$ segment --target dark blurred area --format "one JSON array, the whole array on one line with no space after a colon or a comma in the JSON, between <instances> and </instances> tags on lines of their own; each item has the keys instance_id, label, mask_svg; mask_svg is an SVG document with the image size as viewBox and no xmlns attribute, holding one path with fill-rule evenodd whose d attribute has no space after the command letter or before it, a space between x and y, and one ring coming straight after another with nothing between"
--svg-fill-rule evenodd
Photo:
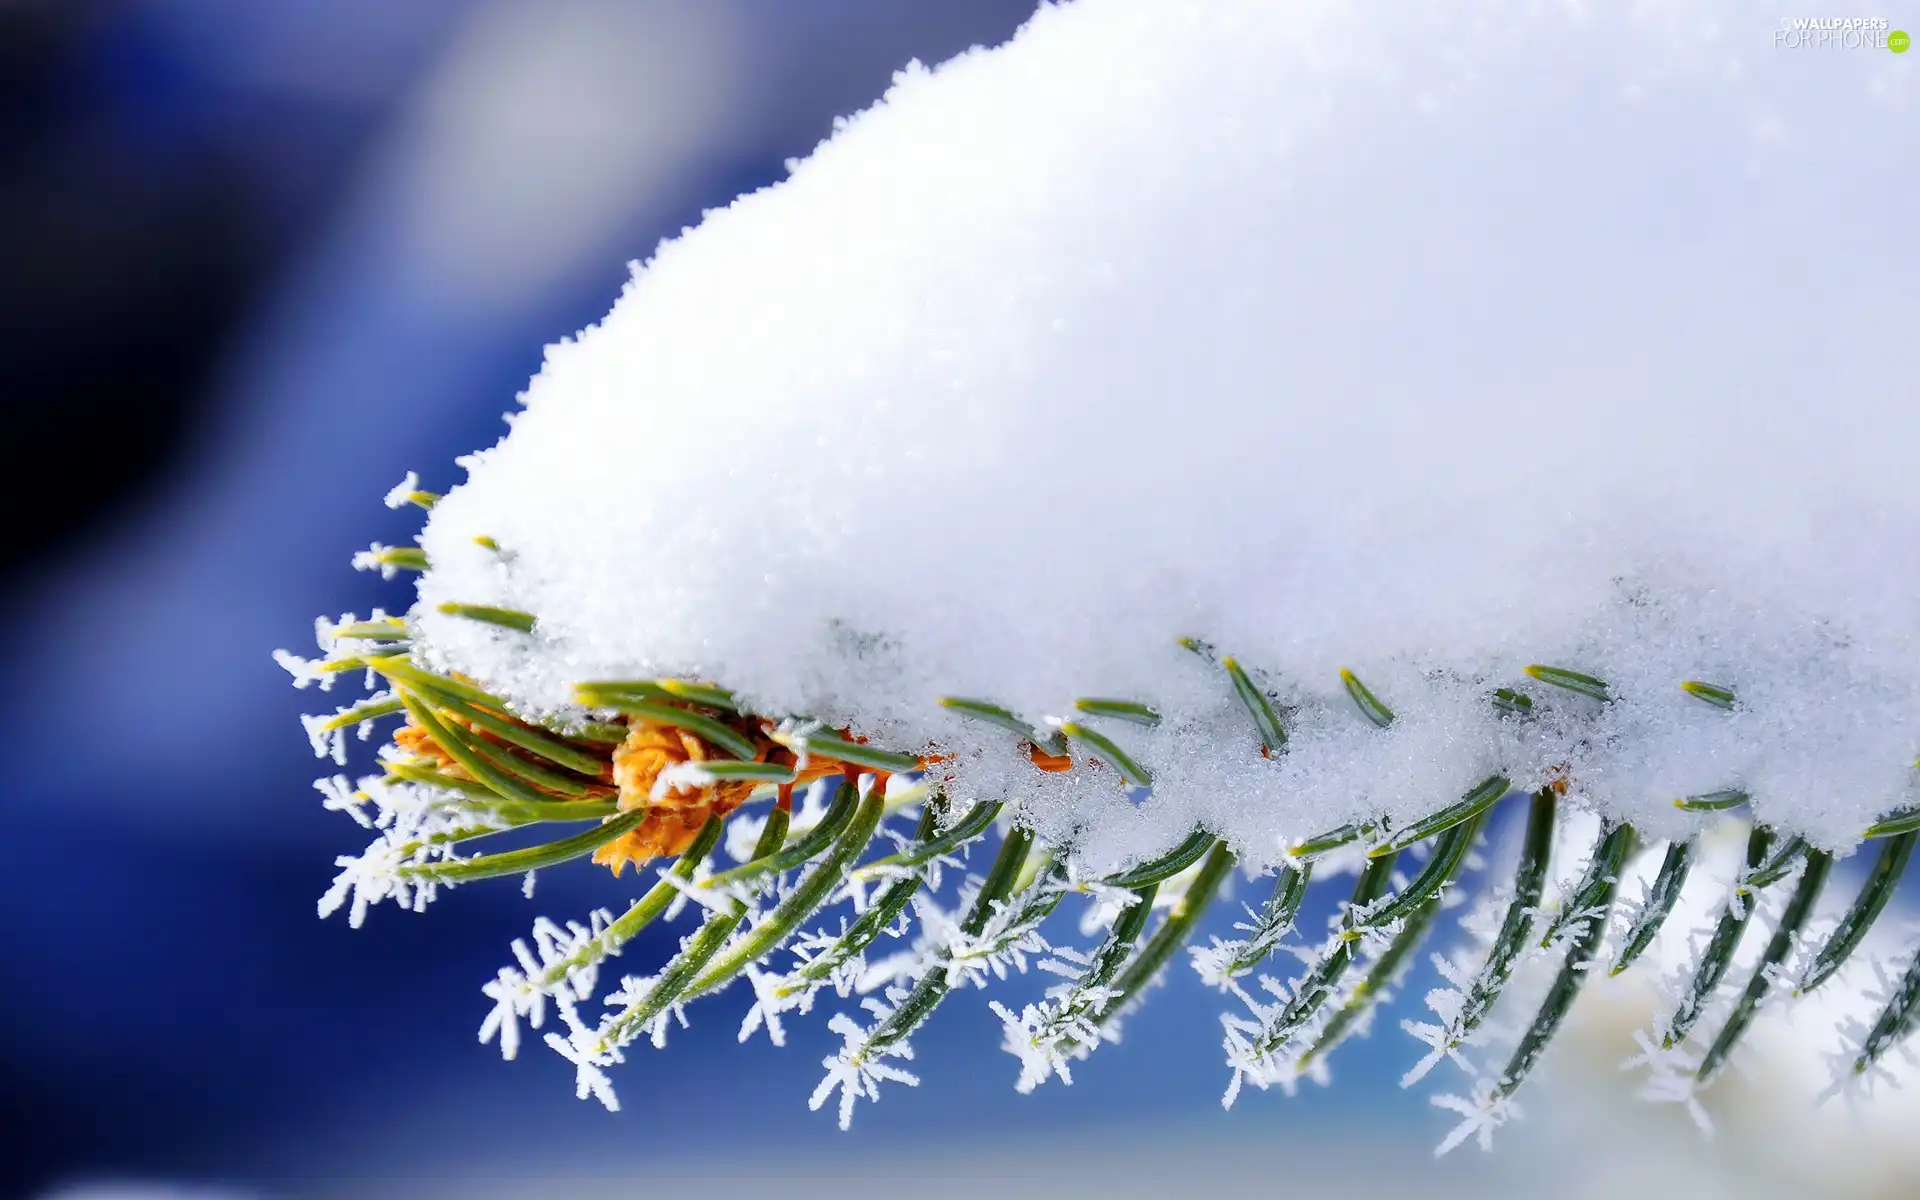
<instances>
[{"instance_id":1,"label":"dark blurred area","mask_svg":"<svg viewBox=\"0 0 1920 1200\"><path fill-rule=\"evenodd\" d=\"M455 4L422 3L403 21L387 20L362 41L368 54L350 73L301 78L329 65L247 64L260 39L291 33L241 6L28 2L0 5L0 327L0 393L6 397L11 429L0 465L18 487L49 468L48 452L85 463L85 476L0 532L6 586L99 531L129 507L153 497L213 416L216 371L254 302L322 227L346 185L354 157L416 76L458 13ZM307 25L324 15L311 5Z\"/></svg>"},{"instance_id":2,"label":"dark blurred area","mask_svg":"<svg viewBox=\"0 0 1920 1200\"><path fill-rule=\"evenodd\" d=\"M262 234L266 215L245 205L238 149L219 144L219 130L186 108L182 86L102 4L46 4L0 8L0 303L0 393L6 396L10 430L0 468L17 487L29 482L50 451L87 446L95 486L70 489L60 503L37 506L36 519L14 519L0 535L8 585L61 547L87 535L148 487L163 464L178 455L197 419L217 351L270 256Z\"/></svg>"}]
</instances>

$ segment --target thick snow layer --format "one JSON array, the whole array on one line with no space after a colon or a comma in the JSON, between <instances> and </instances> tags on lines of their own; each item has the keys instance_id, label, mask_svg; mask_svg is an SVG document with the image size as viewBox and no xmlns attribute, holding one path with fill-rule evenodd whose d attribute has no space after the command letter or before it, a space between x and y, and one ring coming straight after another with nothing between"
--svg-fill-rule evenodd
<instances>
[{"instance_id":1,"label":"thick snow layer","mask_svg":"<svg viewBox=\"0 0 1920 1200\"><path fill-rule=\"evenodd\" d=\"M724 682L765 712L810 714L897 748L952 750L962 792L1019 796L1036 828L1105 863L1166 845L1202 820L1260 862L1294 839L1357 815L1430 812L1497 770L1524 786L1565 765L1580 796L1659 835L1687 827L1674 796L1745 786L1760 816L1844 847L1876 813L1907 800L1920 733L1919 289L1908 231L1920 180L1920 54L1775 47L1774 21L1743 5L1370 5L1086 0L1042 11L1009 45L914 68L774 187L744 197L658 250L600 325L552 348L508 434L432 512L419 618L434 657L539 710L564 706L574 680L671 674ZM1160 731L1108 730L1155 774L1154 795L1136 803L1106 767L1042 777L1008 734L946 714L939 695L980 696L1043 720L1085 695L1143 699L1168 714ZM1173 644L1198 635L1259 669L1292 710L1288 753L1266 761L1222 671ZM1605 676L1619 698L1606 706L1526 680L1529 662ZM537 612L532 636L437 614L446 599ZM1522 685L1542 703L1534 721L1500 721L1485 697L1497 685ZM1349 666L1400 716L1383 732L1341 690ZM1742 707L1724 714L1679 691L1683 678L1735 688Z\"/></svg>"}]
</instances>

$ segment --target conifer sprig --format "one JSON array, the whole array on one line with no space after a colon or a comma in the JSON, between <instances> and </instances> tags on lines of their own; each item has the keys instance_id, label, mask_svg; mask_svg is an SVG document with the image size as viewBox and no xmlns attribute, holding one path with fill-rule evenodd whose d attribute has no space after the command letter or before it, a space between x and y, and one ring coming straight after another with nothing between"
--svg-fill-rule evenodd
<instances>
[{"instance_id":1,"label":"conifer sprig","mask_svg":"<svg viewBox=\"0 0 1920 1200\"><path fill-rule=\"evenodd\" d=\"M1202 824L1155 857L1084 876L1074 844L1041 844L1015 796L953 797L943 781L940 746L884 747L798 714L759 714L721 683L674 679L584 680L575 685L576 711L529 715L469 680L427 668L414 621L377 614L323 625L320 661L280 656L304 686L362 674L388 689L307 722L317 751L344 762L344 734L402 717L374 776L321 781L328 802L377 834L364 855L345 859L321 913L350 903L354 924L383 899L419 910L444 888L592 859L611 868L668 861L637 902L565 928L543 920L484 991L494 1005L480 1033L513 1057L523 1022L538 1030L551 1006L566 1028L545 1041L575 1065L581 1093L618 1107L609 1069L644 1035L658 1042L694 1002L747 979L757 999L742 1036L763 1025L779 1045L785 1016L807 1014L823 995L859 996L870 1022L841 1011L828 1024L844 1038L813 1103L839 1092L842 1124L886 1083L910 1083L911 1040L955 994L1037 966L1064 981L1018 1012L996 1000L1021 1091L1059 1077L1108 1042L1172 964L1189 958L1202 980L1237 997L1246 1013L1224 1017L1231 1099L1244 1081L1263 1087L1324 1075L1331 1052L1370 1021L1431 939L1508 796L1528 796L1513 871L1474 908L1498 916L1477 957L1432 956L1448 987L1428 995L1438 1021L1402 1023L1428 1049L1402 1085L1492 1042L1489 1020L1532 955L1559 960L1500 1070L1437 1102L1463 1118L1443 1147L1490 1132L1518 1111L1512 1098L1546 1055L1597 964L1618 975L1684 932L1668 929L1702 866L1698 836L1668 842L1636 908L1615 903L1643 837L1630 823L1604 821L1584 865L1556 904L1546 901L1557 831L1581 801L1578 778L1498 772L1415 818L1365 816L1280 849L1237 846ZM1904 805L1863 831L1879 852L1849 907L1817 945L1805 937L1837 856L1795 832L1749 822L1744 861L1657 1032L1665 1051L1689 1042L1710 1012L1725 1011L1692 1072L1697 1088L1717 1079L1762 1008L1825 986L1845 969L1892 901L1920 838L1920 807ZM1026 716L986 699L936 699L956 716L1012 733L1038 772L1092 763L1136 793L1153 786L1153 764L1122 744L1164 724L1151 698L1081 697L1069 717ZM1182 638L1241 711L1258 753L1273 761L1288 755L1290 711L1272 680L1200 639ZM599 998L598 971L645 929L689 909L701 915L673 958ZM1920 1023L1920 954L1861 1037L1850 1071L1864 1075ZM1272 877L1270 895L1225 937L1192 944L1243 853ZM1314 882L1351 862L1358 875L1325 936L1302 937L1295 923ZM1047 919L1073 894L1101 904L1096 937L1085 950L1052 940ZM1607 707L1616 693L1603 677L1562 666L1532 665L1530 679ZM1724 1010L1723 985L1750 923L1777 908L1761 957ZM1738 821L1749 792L1731 785L1673 802L1704 821ZM534 637L539 615L482 604L444 603L438 611ZM1362 718L1384 732L1401 718L1382 696L1345 668L1339 682ZM949 913L942 882L997 839L989 864ZM1722 713L1743 710L1734 688L1688 679L1681 691ZM1536 720L1533 698L1504 685L1486 695L1506 721ZM479 838L591 822L510 848L471 853ZM423 553L375 547L371 566L427 570ZM1301 959L1290 980L1259 974L1279 950ZM438 498L409 480L399 502L428 507ZM1426 861L1408 880L1395 867L1423 847ZM712 861L722 844L739 847L736 866ZM890 941L908 948L870 961ZM904 814L910 835L887 825Z\"/></svg>"}]
</instances>

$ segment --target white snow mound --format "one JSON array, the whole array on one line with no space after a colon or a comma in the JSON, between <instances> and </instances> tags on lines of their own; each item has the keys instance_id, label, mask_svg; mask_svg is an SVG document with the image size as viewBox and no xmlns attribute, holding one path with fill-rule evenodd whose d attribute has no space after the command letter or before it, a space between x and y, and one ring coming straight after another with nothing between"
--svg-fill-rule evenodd
<instances>
[{"instance_id":1,"label":"white snow mound","mask_svg":"<svg viewBox=\"0 0 1920 1200\"><path fill-rule=\"evenodd\" d=\"M1496 771L1524 787L1562 766L1591 805L1664 836L1688 827L1675 796L1742 786L1761 816L1839 848L1908 795L1920 742L1919 302L1910 208L1920 189L1919 53L1776 46L1776 20L1745 5L1354 4L1085 0L1043 10L1006 46L907 71L776 186L742 198L658 249L598 326L551 348L506 436L432 512L418 618L436 664L469 673L534 711L565 707L574 681L671 675L724 682L765 713L815 716L897 749L952 751L957 792L1017 797L1042 837L1073 840L1096 866L1163 848L1205 822L1258 864L1293 839L1358 815L1427 813ZM1043 777L1010 735L944 712L941 695L979 696L1043 721L1084 695L1141 699L1167 714L1159 731L1102 726L1156 776L1141 801L1103 764ZM1198 635L1260 670L1288 707L1289 751L1267 761L1222 672L1173 643ZM1526 679L1527 663L1563 665L1610 681L1606 706ZM531 636L437 613L447 599L536 612ZM1346 665L1400 716L1386 731L1370 725L1341 689ZM1508 684L1540 701L1534 720L1501 719L1486 697ZM1679 690L1686 678L1734 688L1741 706L1721 713Z\"/></svg>"}]
</instances>

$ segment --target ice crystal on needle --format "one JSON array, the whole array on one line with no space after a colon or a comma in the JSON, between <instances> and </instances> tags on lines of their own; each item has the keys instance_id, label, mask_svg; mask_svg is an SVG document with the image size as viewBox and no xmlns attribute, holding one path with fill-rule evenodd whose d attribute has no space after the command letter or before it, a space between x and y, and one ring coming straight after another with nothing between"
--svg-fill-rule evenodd
<instances>
[{"instance_id":1,"label":"ice crystal on needle","mask_svg":"<svg viewBox=\"0 0 1920 1200\"><path fill-rule=\"evenodd\" d=\"M305 719L315 753L345 768L357 739L390 729L373 777L323 781L324 802L377 834L320 901L358 925L380 900L417 910L444 888L591 861L640 889L623 910L535 928L487 984L480 1036L513 1057L529 1029L575 1066L578 1094L617 1109L608 1071L714 993L751 987L741 1040L825 1009L842 1043L811 1103L876 1099L942 1006L1036 968L1059 979L1037 1003L992 1001L1022 1091L1073 1075L1178 963L1240 1006L1222 1022L1229 1091L1326 1079L1345 1038L1372 1030L1414 963L1439 963L1407 1083L1448 1062L1467 1073L1446 1147L1493 1140L1592 979L1665 955L1676 990L1649 1019L1648 1093L1704 1119L1718 1075L1753 1023L1859 980L1843 969L1893 898L1920 835L1920 475L1909 469L1920 296L1884 240L1920 181L1920 138L1904 59L1775 53L1767 23L1718 0L1638 8L1446 3L1381 13L1329 2L1087 0L1042 8L1008 45L909 69L780 182L660 246L600 324L551 348L507 434L442 495L410 471L385 502L428 512L418 545L372 544L352 565L419 584L407 613L318 622L319 658L278 654L299 687L365 679L368 698ZM1849 1012L1850 1080L1880 1079L1920 1020L1920 964ZM675 928L677 949L595 998L600 966L657 923ZM1350 873L1351 894L1321 937L1299 929L1305 898ZM1231 938L1202 927L1236 873L1256 890ZM1835 863L1865 845L1876 861L1843 911L1828 886ZM1727 862L1703 850L1731 828L1747 849ZM1469 939L1440 932L1470 893ZM1483 881L1482 833L1504 848Z\"/></svg>"},{"instance_id":2,"label":"ice crystal on needle","mask_svg":"<svg viewBox=\"0 0 1920 1200\"><path fill-rule=\"evenodd\" d=\"M880 1083L893 1082L912 1087L918 1086L920 1078L886 1060L894 1058L910 1062L914 1056L910 1045L904 1041L876 1046L871 1029L863 1027L845 1013L834 1015L827 1027L844 1038L842 1049L822 1061L827 1073L810 1098L809 1106L817 1111L837 1090L839 1094L838 1122L841 1129L849 1129L856 1101L863 1098L877 1103ZM893 1005L906 997L905 991L890 991L886 1002L870 999L863 1002L868 1011L883 1021L895 1011Z\"/></svg>"},{"instance_id":3,"label":"ice crystal on needle","mask_svg":"<svg viewBox=\"0 0 1920 1200\"><path fill-rule=\"evenodd\" d=\"M425 851L387 834L376 838L359 856L340 856L334 861L340 872L318 903L318 913L323 919L347 904L349 911L349 924L356 929L362 925L371 906L390 897L403 908L421 911L434 896L433 883L411 880L405 868L420 861Z\"/></svg>"}]
</instances>

